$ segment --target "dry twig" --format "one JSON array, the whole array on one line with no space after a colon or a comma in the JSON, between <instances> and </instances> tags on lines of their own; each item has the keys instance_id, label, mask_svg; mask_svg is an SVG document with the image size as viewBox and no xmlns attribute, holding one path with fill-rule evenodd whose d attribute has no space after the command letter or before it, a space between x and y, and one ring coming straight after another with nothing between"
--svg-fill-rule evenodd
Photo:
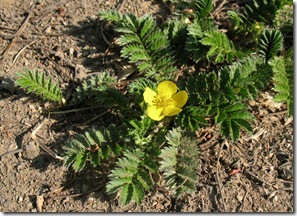
<instances>
[{"instance_id":1,"label":"dry twig","mask_svg":"<svg viewBox=\"0 0 297 216\"><path fill-rule=\"evenodd\" d=\"M221 196L222 201L224 209L224 212L226 212L226 205L224 199L224 195L222 189L221 182L219 176L219 164L220 156L221 154L226 141L222 143L219 153L217 161L216 172L216 177L219 188L219 189Z\"/></svg>"},{"instance_id":2,"label":"dry twig","mask_svg":"<svg viewBox=\"0 0 297 216\"><path fill-rule=\"evenodd\" d=\"M40 143L37 139L36 133L38 132L43 125L44 124L44 120L42 123L38 125L36 129L32 132L31 137L41 148L54 158L56 159L63 160L64 160L64 158L60 156L59 156L54 152L42 143Z\"/></svg>"},{"instance_id":3,"label":"dry twig","mask_svg":"<svg viewBox=\"0 0 297 216\"><path fill-rule=\"evenodd\" d=\"M23 149L14 149L16 150L9 151L1 155L0 156L0 160L4 157L10 155L11 154L15 154L23 151Z\"/></svg>"},{"instance_id":4,"label":"dry twig","mask_svg":"<svg viewBox=\"0 0 297 216\"><path fill-rule=\"evenodd\" d=\"M2 59L0 59L0 64L2 63L13 46L18 38L19 38L25 29L32 14L33 10L34 4L33 4L30 9L28 15L23 22L21 26L16 33L14 37L4 52L2 56Z\"/></svg>"},{"instance_id":5,"label":"dry twig","mask_svg":"<svg viewBox=\"0 0 297 216\"><path fill-rule=\"evenodd\" d=\"M92 109L106 107L102 105L97 105L99 106L95 106L83 108L69 110L61 111L50 112L49 114L51 115L56 114L56 115L59 114L65 114L75 112L83 111Z\"/></svg>"}]
</instances>

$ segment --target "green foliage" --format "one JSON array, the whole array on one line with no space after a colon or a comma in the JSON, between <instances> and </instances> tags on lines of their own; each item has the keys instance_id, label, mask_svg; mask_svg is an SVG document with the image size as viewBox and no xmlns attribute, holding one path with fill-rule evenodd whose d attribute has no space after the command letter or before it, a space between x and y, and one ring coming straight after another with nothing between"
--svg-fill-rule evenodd
<instances>
[{"instance_id":1,"label":"green foliage","mask_svg":"<svg viewBox=\"0 0 297 216\"><path fill-rule=\"evenodd\" d=\"M266 60L267 61L274 56L281 50L283 43L283 37L280 31L276 29L272 30L266 30L260 35L259 42L259 54L263 56Z\"/></svg>"},{"instance_id":2,"label":"green foliage","mask_svg":"<svg viewBox=\"0 0 297 216\"><path fill-rule=\"evenodd\" d=\"M109 72L107 71L103 71L103 72L88 77L83 80L81 84L76 89L76 93L75 98L80 101L89 100L92 98L96 97L97 93L107 89L114 86L115 85L117 81L117 77L116 77Z\"/></svg>"},{"instance_id":3,"label":"green foliage","mask_svg":"<svg viewBox=\"0 0 297 216\"><path fill-rule=\"evenodd\" d=\"M23 72L19 72L15 75L19 76L15 82L15 84L27 90L27 92L32 92L39 96L41 96L43 100L47 100L62 103L62 94L58 84L52 83L52 79L51 78L47 78L42 72L40 73L36 70L32 71L28 69L27 68L23 74Z\"/></svg>"},{"instance_id":4,"label":"green foliage","mask_svg":"<svg viewBox=\"0 0 297 216\"><path fill-rule=\"evenodd\" d=\"M117 106L122 108L127 106L127 101L125 97L122 92L115 88L117 82L117 78L109 72L105 71L102 73L90 76L83 80L81 85L77 87L76 92L74 96L74 101L86 101L90 103L102 104L108 107Z\"/></svg>"},{"instance_id":5,"label":"green foliage","mask_svg":"<svg viewBox=\"0 0 297 216\"><path fill-rule=\"evenodd\" d=\"M220 133L226 137L231 137L232 141L236 141L239 137L240 133L240 128L242 128L249 132L253 132L252 127L249 121L254 119L254 116L249 112L248 111L246 105L245 105L241 103L225 103L227 104L223 104L218 107L216 107L210 111L210 114L215 113L215 122L220 125Z\"/></svg>"},{"instance_id":6,"label":"green foliage","mask_svg":"<svg viewBox=\"0 0 297 216\"><path fill-rule=\"evenodd\" d=\"M215 123L220 125L220 133L226 137L230 137L234 142L239 136L239 129L241 128L251 132L252 128L249 122L253 117L247 110L243 103L245 99L252 99L257 98L259 92L263 90L269 83L272 72L270 66L266 64L262 58L256 57L248 57L236 62L229 66L223 67L217 74L213 72L207 73L201 73L188 77L188 78L183 87L189 92L189 100L187 108L180 114L177 120L183 126L192 130L196 130L201 126L206 125L205 117L208 116L214 117Z\"/></svg>"},{"instance_id":7,"label":"green foliage","mask_svg":"<svg viewBox=\"0 0 297 216\"><path fill-rule=\"evenodd\" d=\"M270 80L271 74L271 70L268 66L263 59L255 56L249 56L238 61L229 66L223 67L218 73L218 78L219 88L222 96L229 101L240 100L250 98L248 99L253 99L257 98L259 91L262 91L268 84Z\"/></svg>"},{"instance_id":8,"label":"green foliage","mask_svg":"<svg viewBox=\"0 0 297 216\"><path fill-rule=\"evenodd\" d=\"M197 20L199 20L205 17L209 16L212 9L212 0L198 0L194 1L196 7L195 8L195 13L197 17Z\"/></svg>"},{"instance_id":9,"label":"green foliage","mask_svg":"<svg viewBox=\"0 0 297 216\"><path fill-rule=\"evenodd\" d=\"M262 32L264 26L263 24L256 21L251 20L247 19L244 15L239 13L240 12L232 11L227 11L228 17L229 15L230 24L228 34L235 41L244 45L254 46L257 42L259 34Z\"/></svg>"},{"instance_id":10,"label":"green foliage","mask_svg":"<svg viewBox=\"0 0 297 216\"><path fill-rule=\"evenodd\" d=\"M279 10L278 11L276 16L273 22L275 28L279 29L284 37L284 42L285 48L289 48L293 47L293 21L294 23L293 14L293 6L292 1L287 1L291 3L291 5L284 5L284 7Z\"/></svg>"},{"instance_id":11,"label":"green foliage","mask_svg":"<svg viewBox=\"0 0 297 216\"><path fill-rule=\"evenodd\" d=\"M250 3L245 6L245 8L244 13L248 20L253 20L265 23L269 25L271 25L273 20L277 13L278 9L280 9L282 5L282 1L284 0L251 0Z\"/></svg>"},{"instance_id":12,"label":"green foliage","mask_svg":"<svg viewBox=\"0 0 297 216\"><path fill-rule=\"evenodd\" d=\"M217 63L221 62L225 60L226 62L230 62L232 61L235 56L236 58L237 53L232 42L228 38L225 34L219 31L211 31L204 33L204 38L199 41L204 45L212 47L208 50L208 51L206 56L208 60L211 60L211 57L215 57L214 61Z\"/></svg>"},{"instance_id":13,"label":"green foliage","mask_svg":"<svg viewBox=\"0 0 297 216\"><path fill-rule=\"evenodd\" d=\"M231 62L238 54L233 44L226 35L215 28L211 28L214 26L213 21L207 20L199 23L195 22L188 26L188 35L185 47L186 52L191 53L192 59L197 63L202 59L206 57L208 61L214 60L215 63L219 63L224 61Z\"/></svg>"},{"instance_id":14,"label":"green foliage","mask_svg":"<svg viewBox=\"0 0 297 216\"><path fill-rule=\"evenodd\" d=\"M66 142L63 148L65 150L64 163L67 168L71 167L77 172L81 171L85 166L88 160L93 167L99 166L102 162L102 160L106 160L112 155L110 154L118 155L122 148L124 147L120 145L120 134L115 126L111 126L107 128L102 128L98 130L92 129L84 133L84 135L79 134L74 138Z\"/></svg>"},{"instance_id":15,"label":"green foliage","mask_svg":"<svg viewBox=\"0 0 297 216\"><path fill-rule=\"evenodd\" d=\"M194 131L198 130L201 126L204 126L208 124L208 123L205 119L206 114L207 116L207 110L203 108L200 106L190 106L186 108L185 108L180 115L179 114L176 121L180 123L182 127L187 128Z\"/></svg>"},{"instance_id":16,"label":"green foliage","mask_svg":"<svg viewBox=\"0 0 297 216\"><path fill-rule=\"evenodd\" d=\"M107 185L106 188L107 193L111 194L116 192L120 190L120 198L122 203L126 205L132 201L132 199L138 204L140 204L144 197L145 191L149 191L153 186L153 182L150 176L149 172L153 173L157 171L155 166L147 155L139 149L131 150L126 149L123 153L123 156L119 159L117 163L117 167L110 172L109 176L110 180Z\"/></svg>"},{"instance_id":17,"label":"green foliage","mask_svg":"<svg viewBox=\"0 0 297 216\"><path fill-rule=\"evenodd\" d=\"M101 19L104 19L115 23L115 30L121 34L118 40L119 45L123 47L121 52L121 56L128 59L130 63L135 63L139 71L147 77L153 77L158 80L170 79L178 69L174 65L175 61L171 54L170 45L165 33L160 30L151 16L144 16L138 19L134 14L127 14L115 16L115 11L108 11L106 12L101 12L99 15ZM118 17L122 17L119 21Z\"/></svg>"},{"instance_id":18,"label":"green foliage","mask_svg":"<svg viewBox=\"0 0 297 216\"><path fill-rule=\"evenodd\" d=\"M162 25L163 31L167 36L170 42L170 45L177 59L182 63L187 63L189 59L185 58L184 57L184 48L186 43L187 33L187 26L183 20L179 19L173 19L175 20L170 20L166 22L166 23Z\"/></svg>"},{"instance_id":19,"label":"green foliage","mask_svg":"<svg viewBox=\"0 0 297 216\"><path fill-rule=\"evenodd\" d=\"M152 126L154 125L154 121L147 117L144 117L139 120L135 119L132 119L129 123L128 128L129 126L129 134L132 138L133 136L133 143L134 141L136 145L140 146L145 145L150 143L152 137L147 134L151 131Z\"/></svg>"},{"instance_id":20,"label":"green foliage","mask_svg":"<svg viewBox=\"0 0 297 216\"><path fill-rule=\"evenodd\" d=\"M273 99L277 102L286 102L288 106L288 114L293 115L294 110L293 103L294 105L293 94L294 85L293 76L293 61L289 59L285 59L284 57L275 57L269 61L269 63L272 67L273 73L274 89L277 93Z\"/></svg>"},{"instance_id":21,"label":"green foliage","mask_svg":"<svg viewBox=\"0 0 297 216\"><path fill-rule=\"evenodd\" d=\"M161 150L160 159L161 159L159 168L162 173L163 171L164 178L166 185L170 187L172 191L173 195L178 197L184 193L189 193L193 192L196 188L197 178L196 172L198 165L198 149L196 143L194 139L188 136L184 136L178 129L173 129L166 134L166 139L169 146L165 147Z\"/></svg>"},{"instance_id":22,"label":"green foliage","mask_svg":"<svg viewBox=\"0 0 297 216\"><path fill-rule=\"evenodd\" d=\"M199 23L197 22L195 22L190 25L189 25L187 29L188 31L188 36L186 40L185 49L190 55L189 56L191 59L197 63L203 58L204 58L207 52L207 48L201 44L200 40L203 38L203 31Z\"/></svg>"}]
</instances>

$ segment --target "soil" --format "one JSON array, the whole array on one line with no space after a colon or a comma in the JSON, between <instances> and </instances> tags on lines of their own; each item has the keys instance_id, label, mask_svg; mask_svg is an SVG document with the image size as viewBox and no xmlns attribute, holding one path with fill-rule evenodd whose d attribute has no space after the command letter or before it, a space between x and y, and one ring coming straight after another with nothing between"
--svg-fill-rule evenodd
<instances>
[{"instance_id":1,"label":"soil","mask_svg":"<svg viewBox=\"0 0 297 216\"><path fill-rule=\"evenodd\" d=\"M78 174L74 174L63 166L61 160L54 157L63 154L61 147L66 140L93 126L104 125L111 121L107 115L100 115L105 111L100 108L84 111L53 115L49 116L44 114L49 104L40 102L14 86L15 73L28 68L42 70L65 88L74 89L82 78L107 69L114 70L119 77L123 76L124 62L120 61L118 48L108 45L114 40L104 28L105 38L102 34L102 26L96 14L101 10L115 9L124 13L131 12L139 16L150 13L156 18L169 14L170 8L158 1L137 0L133 1L127 0L64 0L56 1L46 0L42 1L24 0L0 0L0 51L2 57L0 65L0 212L293 212L293 118L287 116L285 105L272 102L271 92L263 92L256 101L250 101L251 110L256 117L253 134L242 134L238 142L233 143L220 137L216 126L197 131L197 141L200 151L200 164L197 171L198 175L197 189L194 193L185 195L177 200L169 196L167 190L158 190L147 195L140 206L133 203L126 206L121 205L117 197L107 196L104 191L105 178L101 170L89 169ZM53 152L52 156L45 150L46 146ZM217 6L220 1L215 1Z\"/></svg>"}]
</instances>

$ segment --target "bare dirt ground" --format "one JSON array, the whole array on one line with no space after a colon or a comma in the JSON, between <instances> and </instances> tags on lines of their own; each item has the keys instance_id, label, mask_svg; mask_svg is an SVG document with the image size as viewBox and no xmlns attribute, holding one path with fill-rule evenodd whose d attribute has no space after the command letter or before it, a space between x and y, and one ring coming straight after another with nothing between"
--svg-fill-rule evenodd
<instances>
[{"instance_id":1,"label":"bare dirt ground","mask_svg":"<svg viewBox=\"0 0 297 216\"><path fill-rule=\"evenodd\" d=\"M105 115L85 125L89 119L98 117L104 111L99 109L48 116L43 114L48 105L40 103L14 86L15 72L24 70L24 68L37 69L44 71L65 88L73 89L82 78L106 69L113 69L120 77L122 72L118 49L109 46L101 35L102 27L96 15L99 10L115 9L124 12L132 12L139 16L149 13L157 17L170 11L162 3L143 0L128 1L106 0L59 0L61 1L45 0L37 4L31 0L0 0L0 53L3 57L0 63L0 211L2 212L161 212L293 212L293 119L286 116L284 105L272 102L269 92L263 93L257 101L251 101L250 106L256 117L253 135L243 134L238 142L232 143L221 138L216 127L203 129L197 133L197 143L200 149L200 164L197 171L198 175L197 189L195 193L186 195L177 201L169 196L165 190L159 190L147 195L143 203L137 207L134 203L123 207L116 197L108 197L104 192L104 184L106 180L101 170L90 170L74 175L63 167L61 161L54 158L42 149L42 145L49 148L59 156L63 153L61 147L67 139L95 125L103 125L111 121ZM35 137L31 135L39 125L41 125ZM112 42L112 38L106 37Z\"/></svg>"}]
</instances>

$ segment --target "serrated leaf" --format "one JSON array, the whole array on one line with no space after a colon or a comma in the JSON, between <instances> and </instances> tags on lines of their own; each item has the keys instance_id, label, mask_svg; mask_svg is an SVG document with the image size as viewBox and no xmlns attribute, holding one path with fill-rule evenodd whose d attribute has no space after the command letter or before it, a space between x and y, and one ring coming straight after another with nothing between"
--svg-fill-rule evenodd
<instances>
[{"instance_id":1,"label":"serrated leaf","mask_svg":"<svg viewBox=\"0 0 297 216\"><path fill-rule=\"evenodd\" d=\"M231 120L236 122L242 127L246 130L250 132L254 131L253 130L253 129L250 123L247 121L243 119L233 119Z\"/></svg>"},{"instance_id":2,"label":"serrated leaf","mask_svg":"<svg viewBox=\"0 0 297 216\"><path fill-rule=\"evenodd\" d=\"M259 52L266 60L267 61L272 58L275 54L281 50L283 43L283 37L280 31L276 29L272 30L266 30L260 35L259 40Z\"/></svg>"},{"instance_id":3,"label":"serrated leaf","mask_svg":"<svg viewBox=\"0 0 297 216\"><path fill-rule=\"evenodd\" d=\"M140 183L143 188L147 190L149 190L152 186L152 182L150 177L149 174L142 170L140 170L137 172L137 176L136 178Z\"/></svg>"},{"instance_id":4,"label":"serrated leaf","mask_svg":"<svg viewBox=\"0 0 297 216\"><path fill-rule=\"evenodd\" d=\"M231 131L231 137L233 142L235 141L239 138L240 132L240 128L238 124L236 123L237 122L232 120L231 123L231 129L230 127Z\"/></svg>"},{"instance_id":5,"label":"serrated leaf","mask_svg":"<svg viewBox=\"0 0 297 216\"><path fill-rule=\"evenodd\" d=\"M220 129L221 134L222 134L226 137L230 137L231 129L231 121L228 119L224 120L221 124Z\"/></svg>"},{"instance_id":6,"label":"serrated leaf","mask_svg":"<svg viewBox=\"0 0 297 216\"><path fill-rule=\"evenodd\" d=\"M231 119L239 119L252 120L255 118L252 114L244 110L239 111L229 112L228 113L228 117L229 115Z\"/></svg>"},{"instance_id":7,"label":"serrated leaf","mask_svg":"<svg viewBox=\"0 0 297 216\"><path fill-rule=\"evenodd\" d=\"M121 192L120 199L122 204L127 205L131 201L134 194L133 195L134 190L133 192L133 186L131 183L129 184L124 185L124 186Z\"/></svg>"},{"instance_id":8,"label":"serrated leaf","mask_svg":"<svg viewBox=\"0 0 297 216\"><path fill-rule=\"evenodd\" d=\"M133 198L137 204L140 204L144 197L144 193L141 186L137 181L133 181L133 185L132 183L133 189Z\"/></svg>"},{"instance_id":9,"label":"serrated leaf","mask_svg":"<svg viewBox=\"0 0 297 216\"><path fill-rule=\"evenodd\" d=\"M61 91L57 85L57 84L52 83L51 78L49 78L45 77L44 73L39 73L38 70L30 71L32 70L26 69L24 73L18 72L16 74L18 77L16 81L15 80L15 84L27 90L28 93L32 92L36 94L37 96L41 96L43 100L47 100L57 102L62 102L62 95Z\"/></svg>"},{"instance_id":10,"label":"serrated leaf","mask_svg":"<svg viewBox=\"0 0 297 216\"><path fill-rule=\"evenodd\" d=\"M100 165L101 160L100 157L99 151L95 152L92 152L90 155L90 162L93 166L94 167L95 167L99 165Z\"/></svg>"},{"instance_id":11,"label":"serrated leaf","mask_svg":"<svg viewBox=\"0 0 297 216\"><path fill-rule=\"evenodd\" d=\"M209 16L212 9L212 0L197 0L199 1L194 1L196 6L196 12L195 10L197 17L198 20L204 17Z\"/></svg>"},{"instance_id":12,"label":"serrated leaf","mask_svg":"<svg viewBox=\"0 0 297 216\"><path fill-rule=\"evenodd\" d=\"M108 183L106 186L106 190L108 194L111 194L116 192L117 191L124 185L130 184L132 181L132 179L130 178L125 177L121 178L115 179L109 182Z\"/></svg>"},{"instance_id":13,"label":"serrated leaf","mask_svg":"<svg viewBox=\"0 0 297 216\"><path fill-rule=\"evenodd\" d=\"M215 121L218 125L219 124L227 118L227 114L222 110L223 111L218 111L217 115L215 117Z\"/></svg>"},{"instance_id":14,"label":"serrated leaf","mask_svg":"<svg viewBox=\"0 0 297 216\"><path fill-rule=\"evenodd\" d=\"M73 167L76 172L78 172L82 170L86 164L86 162L88 154L85 152L83 152L77 155L76 156L75 160L73 164Z\"/></svg>"}]
</instances>

